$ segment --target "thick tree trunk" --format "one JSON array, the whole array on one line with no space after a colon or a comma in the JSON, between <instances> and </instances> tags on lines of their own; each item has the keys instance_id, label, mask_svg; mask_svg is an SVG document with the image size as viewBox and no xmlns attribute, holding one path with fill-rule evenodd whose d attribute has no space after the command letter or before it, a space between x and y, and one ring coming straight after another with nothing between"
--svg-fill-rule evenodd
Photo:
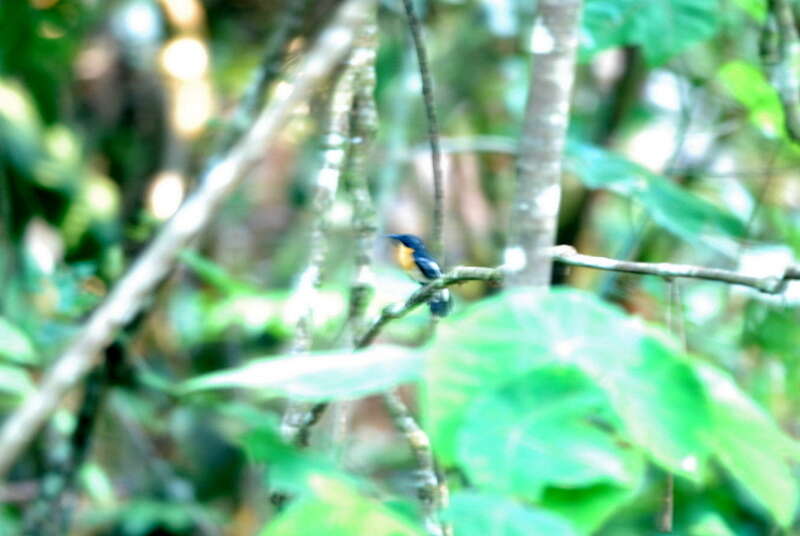
<instances>
[{"instance_id":1,"label":"thick tree trunk","mask_svg":"<svg viewBox=\"0 0 800 536\"><path fill-rule=\"evenodd\" d=\"M548 286L551 275L551 261L548 249L554 245L561 190L560 183L563 153L569 116L570 100L574 77L579 24L582 0L539 0L539 11L534 27L532 39L533 67L518 157L516 191L512 206L509 238L505 253L505 264L513 273L509 279L511 284L520 285Z\"/></svg>"}]
</instances>

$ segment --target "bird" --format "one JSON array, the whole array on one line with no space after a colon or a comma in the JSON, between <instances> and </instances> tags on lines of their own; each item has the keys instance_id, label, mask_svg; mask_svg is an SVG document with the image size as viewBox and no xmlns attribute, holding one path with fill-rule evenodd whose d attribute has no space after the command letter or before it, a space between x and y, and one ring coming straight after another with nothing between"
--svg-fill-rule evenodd
<instances>
[{"instance_id":1,"label":"bird","mask_svg":"<svg viewBox=\"0 0 800 536\"><path fill-rule=\"evenodd\" d=\"M429 252L420 238L410 234L391 234L386 237L393 240L395 245L395 260L411 278L423 285L441 277L443 272L437 262ZM429 307L431 314L437 317L444 317L449 313L452 306L452 299L448 289L444 288L435 293L429 301Z\"/></svg>"}]
</instances>

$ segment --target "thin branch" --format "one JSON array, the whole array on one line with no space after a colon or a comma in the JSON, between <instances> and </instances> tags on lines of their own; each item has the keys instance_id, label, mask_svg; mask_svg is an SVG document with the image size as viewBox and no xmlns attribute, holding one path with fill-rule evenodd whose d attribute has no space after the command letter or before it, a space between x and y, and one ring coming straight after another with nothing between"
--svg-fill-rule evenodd
<instances>
[{"instance_id":1,"label":"thin branch","mask_svg":"<svg viewBox=\"0 0 800 536\"><path fill-rule=\"evenodd\" d=\"M659 276L665 278L690 278L717 281L730 284L752 287L764 293L773 294L782 292L787 280L800 278L800 270L796 267L788 267L783 277L773 276L753 276L734 271L684 264L638 262L617 260L610 258L580 254L571 246L561 245L553 248L553 260L560 263L570 265L610 271Z\"/></svg>"},{"instance_id":2,"label":"thin branch","mask_svg":"<svg viewBox=\"0 0 800 536\"><path fill-rule=\"evenodd\" d=\"M314 308L318 301L318 291L321 283L322 269L328 254L326 226L326 219L335 200L350 143L350 114L354 98L356 77L359 57L355 49L350 53L348 63L340 73L332 91L330 102L330 114L324 141L323 162L314 185L311 212L314 218L308 244L309 256L308 264L299 277L298 286L291 299L291 305L300 308L291 353L304 354L311 350L313 339L312 329ZM282 420L281 433L286 441L304 447L309 445L309 428L304 424L312 417L309 413L313 406L310 402L289 401ZM359 32L363 33L363 25Z\"/></svg>"},{"instance_id":3,"label":"thin branch","mask_svg":"<svg viewBox=\"0 0 800 536\"><path fill-rule=\"evenodd\" d=\"M154 288L174 266L177 254L208 225L221 202L236 186L244 173L261 157L264 149L279 133L292 112L341 60L353 43L355 31L362 19L362 14L371 4L370 0L350 0L342 6L331 26L322 33L292 79L291 90L276 96L272 103L263 111L248 134L223 158L206 172L198 188L184 203L170 221L163 226L154 240L142 253L103 302L94 312L72 342L47 373L39 389L27 397L22 404L5 422L0 432L0 478L6 474L11 466L45 421L57 407L64 396L91 369L99 354L111 341L119 329L136 314L150 297Z\"/></svg>"},{"instance_id":4,"label":"thin branch","mask_svg":"<svg viewBox=\"0 0 800 536\"><path fill-rule=\"evenodd\" d=\"M434 193L434 203L432 253L439 258L441 263L445 263L444 256L444 190L438 122L436 114L432 80L425 45L421 35L421 25L413 6L412 0L403 0L410 31L416 52L422 85L423 98L428 124L428 131L431 153Z\"/></svg>"},{"instance_id":5,"label":"thin branch","mask_svg":"<svg viewBox=\"0 0 800 536\"><path fill-rule=\"evenodd\" d=\"M364 55L365 59L357 74L356 83L356 93L351 113L351 152L348 164L347 183L353 210L353 218L352 222L355 241L355 273L350 288L348 323L351 333L354 338L361 332L364 312L374 291L374 275L372 267L372 251L378 227L376 213L369 189L367 170L367 161L378 129L377 112L374 94L376 84L374 63L376 58L378 30L376 20L371 20L364 28L363 34L356 46L356 53Z\"/></svg>"},{"instance_id":6,"label":"thin branch","mask_svg":"<svg viewBox=\"0 0 800 536\"><path fill-rule=\"evenodd\" d=\"M352 126L353 146L351 169L351 190L353 198L353 221L357 244L356 255L356 274L352 285L349 318L354 346L359 345L359 337L363 329L363 317L366 306L374 291L371 252L376 231L375 210L369 193L366 170L366 155L377 130L376 108L373 94L375 89L375 68L374 63L377 46L377 23L366 26L363 46L364 54L371 53L369 64L364 66L359 75L359 89L355 100ZM403 435L412 450L417 465L417 495L422 505L424 525L431 536L446 535L447 528L441 522L441 509L446 502L447 492L446 483L437 474L429 438L396 392L391 391L384 394L383 398L395 426ZM436 208L442 218L441 195ZM425 104L433 110L432 98ZM436 146L438 151L438 135L436 135ZM435 115L431 121L435 128ZM339 411L344 413L340 403Z\"/></svg>"},{"instance_id":7,"label":"thin branch","mask_svg":"<svg viewBox=\"0 0 800 536\"><path fill-rule=\"evenodd\" d=\"M345 175L345 184L352 209L352 220L354 269L350 279L347 316L342 332L347 334L349 346L363 329L365 312L374 292L375 277L372 265L372 252L378 227L377 216L369 189L368 164L378 129L377 109L374 95L376 84L375 61L377 56L378 40L377 10L373 10L357 39L353 53L361 57L353 80L354 92L349 121L349 153ZM330 420L332 424L331 442L336 459L346 458L345 448L354 401L340 400L335 403Z\"/></svg>"},{"instance_id":8,"label":"thin branch","mask_svg":"<svg viewBox=\"0 0 800 536\"><path fill-rule=\"evenodd\" d=\"M368 329L357 341L356 348L363 348L370 345L375 339L386 324L393 320L401 318L420 305L428 302L439 290L462 282L479 280L497 283L503 281L506 272L502 269L481 267L456 267L440 278L420 287L407 298L404 302L392 304L384 307L378 318L374 320Z\"/></svg>"},{"instance_id":9,"label":"thin branch","mask_svg":"<svg viewBox=\"0 0 800 536\"><path fill-rule=\"evenodd\" d=\"M658 528L659 532L670 533L673 531L674 513L674 475L671 473L667 473L665 479L665 487L662 498L662 509L659 515L658 524Z\"/></svg>"},{"instance_id":10,"label":"thin branch","mask_svg":"<svg viewBox=\"0 0 800 536\"><path fill-rule=\"evenodd\" d=\"M782 277L774 276L753 276L734 271L686 264L622 261L610 258L583 254L578 253L572 246L560 245L552 248L548 252L553 261L568 265L608 271L615 271L668 278L684 278L708 280L735 285L747 286L768 294L782 293L788 280L800 280L800 266L788 266ZM364 333L357 341L356 348L363 348L369 346L377 338L384 326L393 320L403 317L420 305L426 303L438 290L468 281L484 281L496 284L501 284L512 270L505 265L496 268L464 266L460 266L452 269L441 277L415 290L405 301L387 305Z\"/></svg>"},{"instance_id":11,"label":"thin branch","mask_svg":"<svg viewBox=\"0 0 800 536\"><path fill-rule=\"evenodd\" d=\"M350 149L351 135L351 114L358 87L357 82L364 65L373 65L375 53L365 52L362 46L369 17L365 12L348 60L333 89L330 104L330 116L326 135L322 167L317 176L314 192L312 210L315 217L309 242L310 257L308 265L301 275L298 288L292 299L302 308L299 315L292 353L300 354L310 352L313 338L311 331L314 308L317 302L317 293L321 280L322 268L328 252L325 229L327 216L335 199L341 176L347 162L347 154ZM309 445L310 428L307 423L317 418L312 411L314 406L308 402L290 401L284 414L280 432L286 441L304 447Z\"/></svg>"},{"instance_id":12,"label":"thin branch","mask_svg":"<svg viewBox=\"0 0 800 536\"><path fill-rule=\"evenodd\" d=\"M800 280L800 266L788 266L782 276L753 276L734 271L686 264L622 261L610 258L583 254L578 253L572 246L560 245L552 248L548 252L553 261L568 265L608 271L614 271L656 276L664 278L684 278L708 280L735 285L747 286L768 294L782 293L788 280ZM413 309L426 302L440 289L468 281L484 281L496 284L501 284L512 270L505 265L496 268L461 266L452 269L440 278L416 289L405 301L387 305L356 343L356 348L363 348L370 345L377 337L385 325L410 313Z\"/></svg>"},{"instance_id":13,"label":"thin branch","mask_svg":"<svg viewBox=\"0 0 800 536\"><path fill-rule=\"evenodd\" d=\"M417 494L423 509L423 523L427 532L431 536L442 536L446 533L441 520L441 511L444 506L439 476L437 475L434 458L429 437L416 421L406 405L397 393L392 390L383 395L384 402L395 426L403 435L409 444L416 462L418 479L416 483Z\"/></svg>"},{"instance_id":14,"label":"thin branch","mask_svg":"<svg viewBox=\"0 0 800 536\"><path fill-rule=\"evenodd\" d=\"M678 282L671 278L667 280L668 293L667 306L667 316L666 323L668 328L681 342L682 349L685 351L687 348L683 320L680 293ZM658 531L666 533L672 533L674 524L674 509L675 505L674 484L674 475L668 472L665 477L665 485L661 502L661 511L658 518Z\"/></svg>"}]
</instances>

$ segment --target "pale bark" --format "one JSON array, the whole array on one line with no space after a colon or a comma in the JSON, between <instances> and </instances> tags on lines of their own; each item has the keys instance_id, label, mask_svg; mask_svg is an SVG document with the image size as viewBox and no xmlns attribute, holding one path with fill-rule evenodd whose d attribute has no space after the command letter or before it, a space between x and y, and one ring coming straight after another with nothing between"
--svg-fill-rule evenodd
<instances>
[{"instance_id":1,"label":"pale bark","mask_svg":"<svg viewBox=\"0 0 800 536\"><path fill-rule=\"evenodd\" d=\"M297 287L290 301L289 308L297 311L297 321L291 353L302 354L311 351L313 339L312 331L314 310L318 303L318 291L321 281L323 266L329 251L326 228L328 215L335 200L351 143L350 120L351 111L357 90L356 82L364 64L372 65L374 54L365 53L362 47L355 46L333 89L330 105L330 116L325 139L325 149L323 153L323 164L318 174L313 190L313 200L311 208L314 217L309 242L309 257L307 265L300 275ZM313 403L290 400L282 420L281 433L286 441L301 446L309 446L310 423L314 422ZM363 41L368 16L364 14L358 33Z\"/></svg>"},{"instance_id":2,"label":"pale bark","mask_svg":"<svg viewBox=\"0 0 800 536\"><path fill-rule=\"evenodd\" d=\"M531 42L533 59L531 78L517 164L516 192L512 202L510 229L504 262L513 270L509 283L517 285L547 286L551 276L551 260L546 250L555 243L556 230L561 191L562 158L569 117L571 92L574 80L577 43L582 0L540 0Z\"/></svg>"}]
</instances>

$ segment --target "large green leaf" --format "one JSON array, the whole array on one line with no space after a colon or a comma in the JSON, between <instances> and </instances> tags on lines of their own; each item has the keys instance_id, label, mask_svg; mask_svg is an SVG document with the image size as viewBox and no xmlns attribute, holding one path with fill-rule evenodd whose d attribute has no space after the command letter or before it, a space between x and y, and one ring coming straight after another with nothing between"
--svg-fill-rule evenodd
<instances>
[{"instance_id":1,"label":"large green leaf","mask_svg":"<svg viewBox=\"0 0 800 536\"><path fill-rule=\"evenodd\" d=\"M571 141L568 146L568 157L567 164L570 170L578 176L587 187L606 189L638 201L656 223L687 242L698 243L725 253L737 251L735 239L745 234L745 224L732 213L693 194L664 177L653 173L639 165L604 149L581 142Z\"/></svg>"},{"instance_id":2,"label":"large green leaf","mask_svg":"<svg viewBox=\"0 0 800 536\"><path fill-rule=\"evenodd\" d=\"M608 48L626 45L637 45L642 47L646 60L652 65L662 64L695 43L708 39L717 31L717 17L720 7L718 0L587 0L583 13L582 56L588 59L598 52Z\"/></svg>"},{"instance_id":3,"label":"large green leaf","mask_svg":"<svg viewBox=\"0 0 800 536\"><path fill-rule=\"evenodd\" d=\"M182 389L186 393L204 390L237 388L258 389L265 395L290 397L298 399L317 400L358 397L388 389L398 384L417 378L421 374L422 356L418 352L404 347L385 345L376 345L356 352L343 351L323 352L293 356L286 356L252 360L243 366L203 375L184 382Z\"/></svg>"},{"instance_id":4,"label":"large green leaf","mask_svg":"<svg viewBox=\"0 0 800 536\"><path fill-rule=\"evenodd\" d=\"M339 480L322 476L315 476L310 479L311 495L297 500L285 511L268 524L261 532L260 536L297 536L311 534L323 534L327 536L348 536L359 535L382 536L419 536L423 532L408 521L378 502L362 495L350 486Z\"/></svg>"},{"instance_id":5,"label":"large green leaf","mask_svg":"<svg viewBox=\"0 0 800 536\"><path fill-rule=\"evenodd\" d=\"M587 293L564 289L547 292L519 289L482 302L442 324L426 365L423 407L434 445L446 463L457 463L457 441L470 413L470 405L480 397L545 364L554 363L577 366L607 394L616 413L620 416L629 439L644 448L655 461L672 471L697 480L707 451L705 437L711 420L703 390L686 362L642 324Z\"/></svg>"},{"instance_id":6,"label":"large green leaf","mask_svg":"<svg viewBox=\"0 0 800 536\"><path fill-rule=\"evenodd\" d=\"M601 427L602 417L610 412L606 397L591 381L573 367L558 367L546 366L521 377L501 388L479 397L471 404L458 438L458 459L471 481L481 487L536 500L546 486L577 487L602 482L611 482L631 488L637 484L642 467L641 458L637 453L621 448L607 426Z\"/></svg>"},{"instance_id":7,"label":"large green leaf","mask_svg":"<svg viewBox=\"0 0 800 536\"><path fill-rule=\"evenodd\" d=\"M4 318L0 316L0 356L10 361L21 364L37 364L38 362L34 348L28 336L19 328Z\"/></svg>"},{"instance_id":8,"label":"large green leaf","mask_svg":"<svg viewBox=\"0 0 800 536\"><path fill-rule=\"evenodd\" d=\"M576 534L567 520L553 513L523 505L506 497L470 491L462 491L454 494L445 517L452 523L455 534L459 536L572 536Z\"/></svg>"},{"instance_id":9,"label":"large green leaf","mask_svg":"<svg viewBox=\"0 0 800 536\"><path fill-rule=\"evenodd\" d=\"M741 391L729 376L710 366L699 366L700 376L712 398L713 433L709 438L714 453L722 464L753 497L783 526L788 526L793 519L798 506L798 481L787 461L800 461L800 445L780 430L773 420Z\"/></svg>"}]
</instances>

